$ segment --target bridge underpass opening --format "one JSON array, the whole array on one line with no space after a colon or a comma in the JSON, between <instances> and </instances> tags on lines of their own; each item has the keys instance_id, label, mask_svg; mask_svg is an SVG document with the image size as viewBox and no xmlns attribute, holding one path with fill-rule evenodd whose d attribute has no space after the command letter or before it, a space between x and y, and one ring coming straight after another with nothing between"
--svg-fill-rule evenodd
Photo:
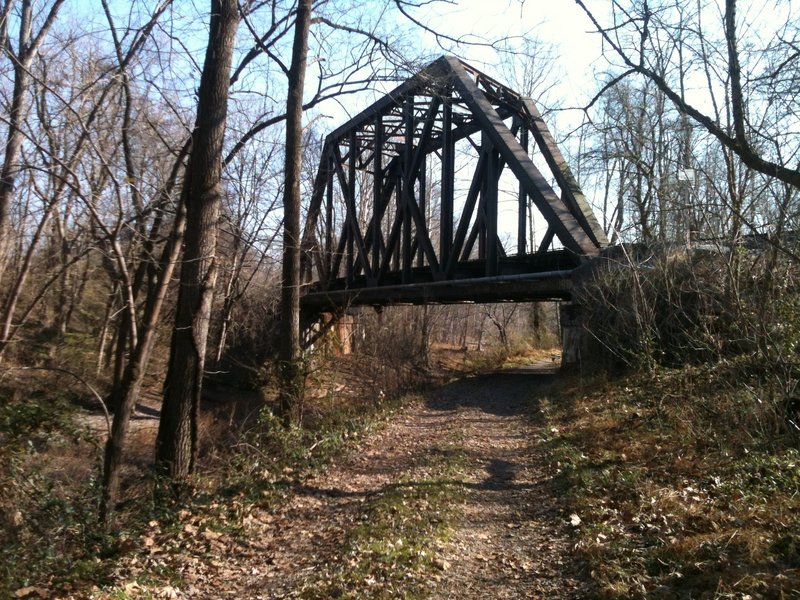
<instances>
[{"instance_id":1,"label":"bridge underpass opening","mask_svg":"<svg viewBox=\"0 0 800 600\"><path fill-rule=\"evenodd\" d=\"M484 362L493 358L511 356L523 362L533 359L546 360L553 365L560 364L561 354L560 304L553 302L520 303L472 303L425 305L392 305L378 310L367 307L358 307L335 316L329 315L314 324L314 334L322 330L323 335L315 336L315 349L339 355L357 354L366 357L371 356L409 360L421 366L439 367L459 364L466 360Z\"/></svg>"}]
</instances>

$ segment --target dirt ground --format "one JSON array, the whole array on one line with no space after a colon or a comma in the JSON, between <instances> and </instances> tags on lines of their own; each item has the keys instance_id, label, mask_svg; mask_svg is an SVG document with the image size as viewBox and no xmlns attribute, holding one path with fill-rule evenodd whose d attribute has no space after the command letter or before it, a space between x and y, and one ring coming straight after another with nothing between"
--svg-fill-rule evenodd
<instances>
[{"instance_id":1,"label":"dirt ground","mask_svg":"<svg viewBox=\"0 0 800 600\"><path fill-rule=\"evenodd\" d=\"M569 515L564 514L555 489L537 446L542 441L537 394L552 376L553 368L545 362L535 365L458 381L439 391L425 409L445 417L451 430L459 430L468 461L463 483L467 490L460 512L460 524L443 555L451 567L434 591L434 598L569 598L586 597L581 593L584 582L582 570L570 556Z\"/></svg>"},{"instance_id":2,"label":"dirt ground","mask_svg":"<svg viewBox=\"0 0 800 600\"><path fill-rule=\"evenodd\" d=\"M120 581L142 580L141 573L165 565L181 573L179 587L146 588L130 582L117 587L137 598L137 590L165 598L278 598L309 597L309 583L330 564L340 559L349 532L370 517L364 506L396 483L418 480L430 454L456 448L463 458L453 485L464 492L454 496L457 506L450 507L456 516L451 533L437 548L436 564L442 566L427 590L432 598L581 598L587 578L571 556L570 525L538 448L543 439L537 401L554 375L553 363L542 362L532 366L463 378L438 388L408 406L336 464L308 479L292 482L288 501L277 510L250 509L245 519L248 535L235 538L203 529L202 523L187 523L178 536L207 536L205 554L172 552L162 557L157 552L120 572ZM373 597L367 587L355 597Z\"/></svg>"}]
</instances>

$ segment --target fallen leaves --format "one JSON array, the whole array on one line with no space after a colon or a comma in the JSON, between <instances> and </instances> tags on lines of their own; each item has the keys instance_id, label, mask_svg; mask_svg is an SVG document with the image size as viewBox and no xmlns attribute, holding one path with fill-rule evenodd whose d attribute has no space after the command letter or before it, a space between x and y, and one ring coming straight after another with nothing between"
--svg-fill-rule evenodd
<instances>
[{"instance_id":1,"label":"fallen leaves","mask_svg":"<svg viewBox=\"0 0 800 600\"><path fill-rule=\"evenodd\" d=\"M667 419L663 395L645 376L640 387L598 386L602 391L553 406L546 414L547 426L560 429L559 445L551 445L552 461L572 509L565 522L575 535L575 551L587 561L596 582L595 596L711 597L778 597L800 587L800 540L782 545L773 542L784 532L798 530L800 509L800 475L787 465L797 465L797 450L754 449L753 445L735 452L721 445L716 437L710 444L695 423L680 415L674 420ZM714 411L712 398L702 399L702 410ZM719 422L713 425L723 440L726 430ZM668 373L659 387L670 387ZM632 415L638 421L631 427Z\"/></svg>"},{"instance_id":2,"label":"fallen leaves","mask_svg":"<svg viewBox=\"0 0 800 600\"><path fill-rule=\"evenodd\" d=\"M434 584L446 595L461 590L475 590L461 598L495 597L564 597L573 585L565 575L569 559L564 515L550 489L531 487L532 476L548 480L547 467L530 454L530 444L547 435L547 429L530 423L522 409L519 415L496 415L480 407L487 390L502 395L505 390L489 381L465 389L473 400L452 410L432 410L420 404L399 416L346 459L309 479L292 470L277 471L279 479L267 484L284 491L282 501L265 503L260 490L182 509L172 520L150 522L140 536L140 551L125 559L116 581L137 583L127 593L122 582L116 589L136 597L218 598L343 597L393 598L427 594ZM469 539L456 542L451 537L460 512L477 509ZM486 457L502 457L515 479L493 477L486 470ZM540 514L542 522L530 522L530 513ZM486 576L499 577L484 588Z\"/></svg>"},{"instance_id":3,"label":"fallen leaves","mask_svg":"<svg viewBox=\"0 0 800 600\"><path fill-rule=\"evenodd\" d=\"M451 565L449 561L439 558L435 558L432 563L435 568L441 571L446 571L450 569Z\"/></svg>"},{"instance_id":4,"label":"fallen leaves","mask_svg":"<svg viewBox=\"0 0 800 600\"><path fill-rule=\"evenodd\" d=\"M24 598L28 599L35 598L41 598L46 599L51 598L51 594L46 588L29 586L16 590L14 594L14 598Z\"/></svg>"}]
</instances>

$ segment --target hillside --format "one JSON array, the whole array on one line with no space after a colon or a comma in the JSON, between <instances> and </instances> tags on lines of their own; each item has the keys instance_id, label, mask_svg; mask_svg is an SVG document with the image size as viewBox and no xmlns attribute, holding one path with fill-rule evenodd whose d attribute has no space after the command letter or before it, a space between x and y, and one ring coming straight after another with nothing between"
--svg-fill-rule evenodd
<instances>
[{"instance_id":1,"label":"hillside","mask_svg":"<svg viewBox=\"0 0 800 600\"><path fill-rule=\"evenodd\" d=\"M719 430L710 400L715 378L705 373L706 397L680 393L687 377L703 378L703 371L675 370L611 381L559 375L551 360L520 367L518 357L504 369L481 374L463 374L410 395L378 412L301 440L300 432L257 450L257 438L240 440L241 448L199 476L195 500L150 512L139 507L125 529L101 543L103 561L91 557L98 549L70 547L71 560L47 571L18 571L6 590L17 597L66 598L334 598L486 598L678 598L792 598L800 586L798 524L800 493L797 450L761 445L751 434Z\"/></svg>"}]
</instances>

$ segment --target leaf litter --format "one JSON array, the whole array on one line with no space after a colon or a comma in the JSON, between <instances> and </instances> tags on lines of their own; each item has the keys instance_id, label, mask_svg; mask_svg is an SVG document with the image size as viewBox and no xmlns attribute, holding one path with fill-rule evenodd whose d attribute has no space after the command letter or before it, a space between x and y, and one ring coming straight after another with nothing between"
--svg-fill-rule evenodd
<instances>
[{"instance_id":1,"label":"leaf litter","mask_svg":"<svg viewBox=\"0 0 800 600\"><path fill-rule=\"evenodd\" d=\"M203 510L181 511L175 523L149 522L137 549L120 561L113 585L95 589L92 598L349 598L581 598L588 578L572 556L571 517L559 497L544 453L545 423L536 420L538 396L546 387L549 377L526 369L525 373L501 372L458 380L418 398L330 466L308 473L291 472L272 485L284 491L279 503L266 491L263 502L252 494L206 505Z\"/></svg>"}]
</instances>

